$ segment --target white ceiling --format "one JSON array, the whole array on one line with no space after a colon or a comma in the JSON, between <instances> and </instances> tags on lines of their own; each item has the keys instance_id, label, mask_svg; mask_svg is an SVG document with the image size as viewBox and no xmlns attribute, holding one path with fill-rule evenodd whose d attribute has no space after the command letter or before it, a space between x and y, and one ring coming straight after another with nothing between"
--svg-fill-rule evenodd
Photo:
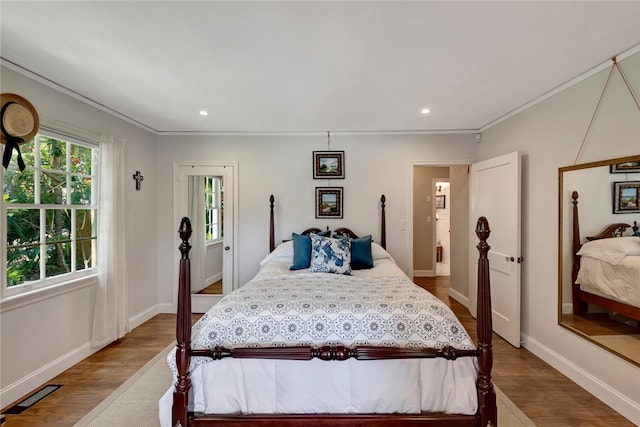
<instances>
[{"instance_id":1,"label":"white ceiling","mask_svg":"<svg viewBox=\"0 0 640 427\"><path fill-rule=\"evenodd\" d=\"M619 54L640 46L640 1L496 2L474 1L307 2L123 1L38 2L1 0L1 52L5 65L30 71L154 132L304 132L475 131ZM423 107L431 108L429 116L419 114ZM210 113L206 118L197 113L204 109Z\"/></svg>"}]
</instances>

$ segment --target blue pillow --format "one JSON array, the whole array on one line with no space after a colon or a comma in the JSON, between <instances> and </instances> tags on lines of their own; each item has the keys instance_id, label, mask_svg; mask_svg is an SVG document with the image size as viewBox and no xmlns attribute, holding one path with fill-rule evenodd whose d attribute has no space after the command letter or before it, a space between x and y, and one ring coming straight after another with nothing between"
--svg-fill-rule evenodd
<instances>
[{"instance_id":1,"label":"blue pillow","mask_svg":"<svg viewBox=\"0 0 640 427\"><path fill-rule=\"evenodd\" d=\"M294 252L293 257L293 264L290 268L290 270L296 270L309 268L311 257L311 238L307 235L302 235L295 233L292 233L293 247ZM318 235L327 237L330 236L331 231L329 230L318 233Z\"/></svg>"},{"instance_id":2,"label":"blue pillow","mask_svg":"<svg viewBox=\"0 0 640 427\"><path fill-rule=\"evenodd\" d=\"M351 267L353 270L368 269L373 268L373 260L371 248L372 235L362 237L351 240Z\"/></svg>"},{"instance_id":3,"label":"blue pillow","mask_svg":"<svg viewBox=\"0 0 640 427\"><path fill-rule=\"evenodd\" d=\"M296 233L292 233L293 247L294 254L293 255L293 264L290 268L290 270L296 270L301 269L308 268L310 264L311 246L311 241L309 236L301 235Z\"/></svg>"}]
</instances>

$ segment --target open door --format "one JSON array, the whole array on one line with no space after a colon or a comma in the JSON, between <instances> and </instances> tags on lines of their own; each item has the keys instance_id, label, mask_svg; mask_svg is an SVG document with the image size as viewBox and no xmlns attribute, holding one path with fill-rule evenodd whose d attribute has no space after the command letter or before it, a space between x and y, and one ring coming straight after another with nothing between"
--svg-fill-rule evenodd
<instances>
[{"instance_id":1,"label":"open door","mask_svg":"<svg viewBox=\"0 0 640 427\"><path fill-rule=\"evenodd\" d=\"M491 231L491 236L488 242L491 247L488 255L491 279L491 295L493 314L492 318L494 331L514 346L520 348L521 268L521 157L517 151L471 165L470 182L470 230L480 216L487 217ZM469 297L471 314L476 318L477 292L477 255L475 234L471 233L470 240Z\"/></svg>"}]
</instances>

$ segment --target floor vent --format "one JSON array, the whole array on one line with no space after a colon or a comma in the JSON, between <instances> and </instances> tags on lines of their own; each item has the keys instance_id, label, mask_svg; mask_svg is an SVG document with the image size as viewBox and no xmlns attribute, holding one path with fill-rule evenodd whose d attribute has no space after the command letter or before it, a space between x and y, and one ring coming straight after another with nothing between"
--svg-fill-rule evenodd
<instances>
[{"instance_id":1,"label":"floor vent","mask_svg":"<svg viewBox=\"0 0 640 427\"><path fill-rule=\"evenodd\" d=\"M35 392L26 398L10 408L3 412L6 414L19 414L26 410L33 405L44 398L49 395L62 386L63 385L47 385L39 390Z\"/></svg>"}]
</instances>

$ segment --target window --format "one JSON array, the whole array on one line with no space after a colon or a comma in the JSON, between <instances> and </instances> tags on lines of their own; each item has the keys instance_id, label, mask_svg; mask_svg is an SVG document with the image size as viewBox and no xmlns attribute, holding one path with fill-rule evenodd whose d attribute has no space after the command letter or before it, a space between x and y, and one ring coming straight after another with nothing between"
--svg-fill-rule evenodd
<instances>
[{"instance_id":1,"label":"window","mask_svg":"<svg viewBox=\"0 0 640 427\"><path fill-rule=\"evenodd\" d=\"M207 244L216 242L222 239L222 197L223 195L221 177L213 176L204 177L205 199L205 240Z\"/></svg>"},{"instance_id":2,"label":"window","mask_svg":"<svg viewBox=\"0 0 640 427\"><path fill-rule=\"evenodd\" d=\"M6 247L3 252L6 274L4 280L3 297L34 289L45 287L95 273L97 229L97 175L98 145L42 130L31 142L21 145L21 151L27 168L21 173L16 166L15 155L9 167L3 173L3 208L6 218L4 230Z\"/></svg>"}]
</instances>

